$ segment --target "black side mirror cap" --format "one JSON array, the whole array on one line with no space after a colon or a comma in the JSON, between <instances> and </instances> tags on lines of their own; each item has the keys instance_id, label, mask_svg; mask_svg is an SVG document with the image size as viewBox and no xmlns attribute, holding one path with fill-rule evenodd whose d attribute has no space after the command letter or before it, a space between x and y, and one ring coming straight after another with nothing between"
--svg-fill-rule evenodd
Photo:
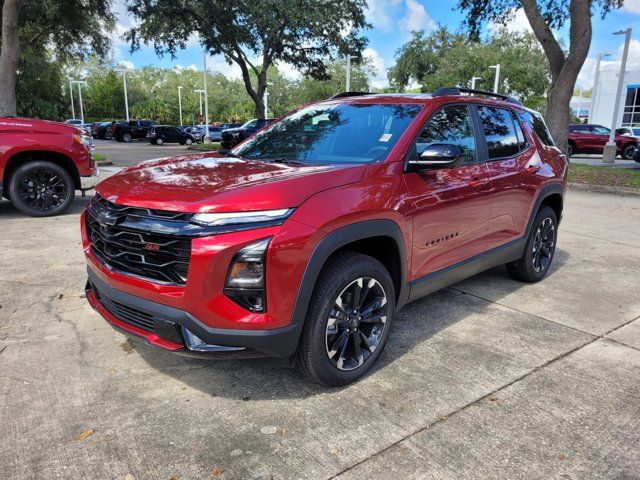
<instances>
[{"instance_id":1,"label":"black side mirror cap","mask_svg":"<svg viewBox=\"0 0 640 480\"><path fill-rule=\"evenodd\" d=\"M408 160L408 166L410 171L417 171L439 169L447 169L456 167L464 164L465 158L465 154L460 146L448 144L434 144L429 146L420 154L419 158Z\"/></svg>"}]
</instances>

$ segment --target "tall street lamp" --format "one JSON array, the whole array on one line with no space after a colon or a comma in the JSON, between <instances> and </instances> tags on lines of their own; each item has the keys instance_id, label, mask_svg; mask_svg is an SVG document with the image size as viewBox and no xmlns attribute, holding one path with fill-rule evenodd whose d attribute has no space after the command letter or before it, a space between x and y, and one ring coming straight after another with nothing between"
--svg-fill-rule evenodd
<instances>
[{"instance_id":1,"label":"tall street lamp","mask_svg":"<svg viewBox=\"0 0 640 480\"><path fill-rule=\"evenodd\" d=\"M130 121L128 101L127 86L126 79L126 75L127 73L132 71L131 69L123 68L119 68L115 70L115 71L122 74L124 95L126 119L128 123Z\"/></svg>"},{"instance_id":2,"label":"tall street lamp","mask_svg":"<svg viewBox=\"0 0 640 480\"><path fill-rule=\"evenodd\" d=\"M497 63L497 65L488 66L490 67L488 68L495 69L496 73L495 72L494 87L494 93L498 93L499 84L500 70L501 65Z\"/></svg>"},{"instance_id":3,"label":"tall street lamp","mask_svg":"<svg viewBox=\"0 0 640 480\"><path fill-rule=\"evenodd\" d=\"M608 53L600 53L597 58L596 66L595 69L594 80L591 95L591 100L589 112L589 120L588 118L589 123L593 123L594 114L596 93L598 88L598 80L600 68L601 59L605 57L612 55Z\"/></svg>"},{"instance_id":4,"label":"tall street lamp","mask_svg":"<svg viewBox=\"0 0 640 480\"><path fill-rule=\"evenodd\" d=\"M179 123L181 127L183 124L182 109L181 92L183 87L182 86L178 86L178 91L179 111Z\"/></svg>"},{"instance_id":5,"label":"tall street lamp","mask_svg":"<svg viewBox=\"0 0 640 480\"><path fill-rule=\"evenodd\" d=\"M357 58L356 56L347 54L345 57L346 57L346 91L349 92L351 87L351 59Z\"/></svg>"},{"instance_id":6,"label":"tall street lamp","mask_svg":"<svg viewBox=\"0 0 640 480\"><path fill-rule=\"evenodd\" d=\"M481 80L483 79L480 77L473 76L471 80L471 89L475 89L476 81Z\"/></svg>"},{"instance_id":7,"label":"tall street lamp","mask_svg":"<svg viewBox=\"0 0 640 480\"><path fill-rule=\"evenodd\" d=\"M264 103L264 110L265 118L269 118L268 111L268 98L269 94L268 90L268 86L273 86L273 82L267 82L266 84L263 103Z\"/></svg>"},{"instance_id":8,"label":"tall street lamp","mask_svg":"<svg viewBox=\"0 0 640 480\"><path fill-rule=\"evenodd\" d=\"M84 120L83 103L81 89L83 85L87 85L87 81L73 80L69 82L72 84L77 84L78 86L80 112L82 124L85 124Z\"/></svg>"},{"instance_id":9,"label":"tall street lamp","mask_svg":"<svg viewBox=\"0 0 640 480\"><path fill-rule=\"evenodd\" d=\"M207 80L207 52L208 51L204 50L203 55L203 65L204 69L203 73L204 89L204 99L205 121L205 134L203 139L203 143L210 143L209 126L208 103Z\"/></svg>"},{"instance_id":10,"label":"tall street lamp","mask_svg":"<svg viewBox=\"0 0 640 480\"><path fill-rule=\"evenodd\" d=\"M72 81L70 78L69 83L69 90L71 102L72 118L76 119L75 118L75 111L73 95L73 88Z\"/></svg>"},{"instance_id":11,"label":"tall street lamp","mask_svg":"<svg viewBox=\"0 0 640 480\"><path fill-rule=\"evenodd\" d=\"M615 139L616 130L618 118L621 94L624 81L625 72L629 46L630 42L632 29L628 28L624 31L618 31L613 33L616 35L625 35L625 43L621 62L621 66L619 75L614 107L611 129L608 141L604 148L603 155L603 163L614 163L617 150Z\"/></svg>"}]
</instances>

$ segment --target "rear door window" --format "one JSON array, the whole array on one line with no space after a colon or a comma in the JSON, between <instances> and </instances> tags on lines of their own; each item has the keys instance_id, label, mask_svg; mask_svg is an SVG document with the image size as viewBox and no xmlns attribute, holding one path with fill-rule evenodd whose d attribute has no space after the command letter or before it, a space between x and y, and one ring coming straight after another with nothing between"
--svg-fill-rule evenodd
<instances>
[{"instance_id":1,"label":"rear door window","mask_svg":"<svg viewBox=\"0 0 640 480\"><path fill-rule=\"evenodd\" d=\"M520 152L520 146L515 127L510 111L505 109L491 107L479 106L478 111L487 144L489 160L514 156Z\"/></svg>"}]
</instances>

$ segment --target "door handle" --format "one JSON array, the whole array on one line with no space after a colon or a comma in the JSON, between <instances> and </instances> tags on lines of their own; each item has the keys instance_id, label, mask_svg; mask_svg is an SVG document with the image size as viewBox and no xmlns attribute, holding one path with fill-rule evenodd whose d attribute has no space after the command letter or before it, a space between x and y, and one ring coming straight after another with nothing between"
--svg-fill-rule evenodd
<instances>
[{"instance_id":1,"label":"door handle","mask_svg":"<svg viewBox=\"0 0 640 480\"><path fill-rule=\"evenodd\" d=\"M539 171L541 167L538 165L530 165L525 168L525 171L530 174L534 174L538 172Z\"/></svg>"},{"instance_id":2,"label":"door handle","mask_svg":"<svg viewBox=\"0 0 640 480\"><path fill-rule=\"evenodd\" d=\"M484 188L489 184L489 180L487 179L474 178L474 179L470 181L469 185L473 188L480 189Z\"/></svg>"}]
</instances>

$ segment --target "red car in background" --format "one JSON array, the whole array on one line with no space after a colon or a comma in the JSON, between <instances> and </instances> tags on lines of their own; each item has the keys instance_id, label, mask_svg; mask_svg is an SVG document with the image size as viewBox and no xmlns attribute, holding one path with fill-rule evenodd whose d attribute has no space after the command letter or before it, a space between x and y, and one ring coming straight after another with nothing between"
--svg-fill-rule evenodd
<instances>
[{"instance_id":1,"label":"red car in background","mask_svg":"<svg viewBox=\"0 0 640 480\"><path fill-rule=\"evenodd\" d=\"M602 153L605 145L609 139L610 129L601 125L589 124L573 124L569 126L568 141L568 148L569 156L579 153ZM624 159L633 160L638 147L639 137L616 134L615 139L617 146L617 155L619 155Z\"/></svg>"}]
</instances>

